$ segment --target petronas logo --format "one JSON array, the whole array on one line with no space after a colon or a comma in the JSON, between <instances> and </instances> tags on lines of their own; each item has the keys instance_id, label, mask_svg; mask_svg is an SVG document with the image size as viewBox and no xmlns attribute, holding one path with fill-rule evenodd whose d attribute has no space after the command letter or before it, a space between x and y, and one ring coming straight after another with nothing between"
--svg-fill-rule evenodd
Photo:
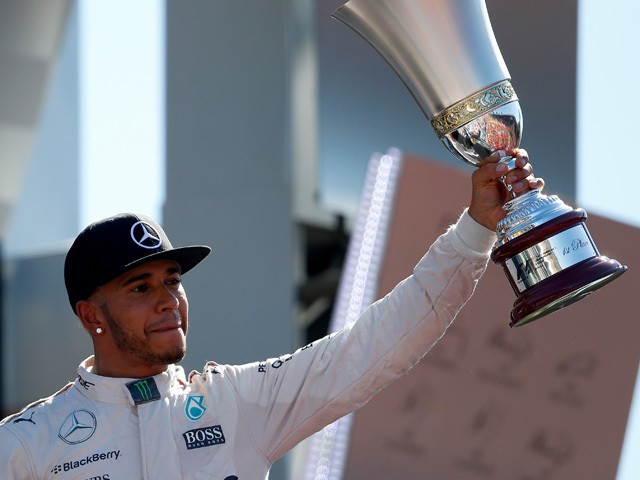
<instances>
[{"instance_id":1,"label":"petronas logo","mask_svg":"<svg viewBox=\"0 0 640 480\"><path fill-rule=\"evenodd\" d=\"M189 395L187 401L185 411L186 417L190 420L194 421L200 419L207 409L204 405L203 396L197 396Z\"/></svg>"}]
</instances>

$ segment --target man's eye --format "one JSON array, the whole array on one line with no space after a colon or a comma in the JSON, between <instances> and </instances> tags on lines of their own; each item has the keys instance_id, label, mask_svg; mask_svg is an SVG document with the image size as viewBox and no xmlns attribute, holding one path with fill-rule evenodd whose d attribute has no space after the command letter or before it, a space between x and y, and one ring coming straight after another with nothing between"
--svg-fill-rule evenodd
<instances>
[{"instance_id":1,"label":"man's eye","mask_svg":"<svg viewBox=\"0 0 640 480\"><path fill-rule=\"evenodd\" d=\"M167 281L167 284L172 285L179 285L181 283L181 279L179 278L174 278Z\"/></svg>"},{"instance_id":2,"label":"man's eye","mask_svg":"<svg viewBox=\"0 0 640 480\"><path fill-rule=\"evenodd\" d=\"M146 284L143 284L136 286L131 290L134 292L140 293L145 292L148 288Z\"/></svg>"}]
</instances>

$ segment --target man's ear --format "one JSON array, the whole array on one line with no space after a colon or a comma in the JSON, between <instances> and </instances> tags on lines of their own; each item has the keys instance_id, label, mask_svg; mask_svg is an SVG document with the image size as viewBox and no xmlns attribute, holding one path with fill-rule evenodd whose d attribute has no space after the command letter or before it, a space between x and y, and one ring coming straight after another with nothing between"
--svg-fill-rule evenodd
<instances>
[{"instance_id":1,"label":"man's ear","mask_svg":"<svg viewBox=\"0 0 640 480\"><path fill-rule=\"evenodd\" d=\"M96 302L89 300L81 300L76 303L76 313L83 327L91 334L95 333L97 328L104 328L102 313L100 307Z\"/></svg>"}]
</instances>

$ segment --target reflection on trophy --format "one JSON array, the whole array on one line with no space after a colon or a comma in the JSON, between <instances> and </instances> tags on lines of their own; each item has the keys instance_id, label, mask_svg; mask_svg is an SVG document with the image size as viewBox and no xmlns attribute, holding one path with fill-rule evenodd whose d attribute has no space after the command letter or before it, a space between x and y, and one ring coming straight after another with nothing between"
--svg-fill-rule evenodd
<instances>
[{"instance_id":1,"label":"reflection on trophy","mask_svg":"<svg viewBox=\"0 0 640 480\"><path fill-rule=\"evenodd\" d=\"M351 0L332 14L363 37L390 65L406 86L446 147L458 158L473 165L497 150L508 150L519 146L522 133L522 112L506 66L493 33L484 0ZM546 196L534 190L513 198L504 205L505 217L497 226L498 242L491 256L493 261L502 265L517 298L511 313L511 326L520 326L575 302L621 275L627 268L615 260L600 255L585 224L587 215L584 210L571 208L554 195ZM509 156L501 160L513 168L516 161Z\"/></svg>"}]
</instances>

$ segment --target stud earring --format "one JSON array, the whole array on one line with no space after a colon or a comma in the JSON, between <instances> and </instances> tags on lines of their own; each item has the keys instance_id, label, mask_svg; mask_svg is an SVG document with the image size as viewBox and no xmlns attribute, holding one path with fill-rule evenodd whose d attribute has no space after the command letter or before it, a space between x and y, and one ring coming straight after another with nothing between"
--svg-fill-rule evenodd
<instances>
[{"instance_id":1,"label":"stud earring","mask_svg":"<svg viewBox=\"0 0 640 480\"><path fill-rule=\"evenodd\" d=\"M97 327L95 331L96 331L97 334L101 334L103 331L104 330L100 327Z\"/></svg>"}]
</instances>

